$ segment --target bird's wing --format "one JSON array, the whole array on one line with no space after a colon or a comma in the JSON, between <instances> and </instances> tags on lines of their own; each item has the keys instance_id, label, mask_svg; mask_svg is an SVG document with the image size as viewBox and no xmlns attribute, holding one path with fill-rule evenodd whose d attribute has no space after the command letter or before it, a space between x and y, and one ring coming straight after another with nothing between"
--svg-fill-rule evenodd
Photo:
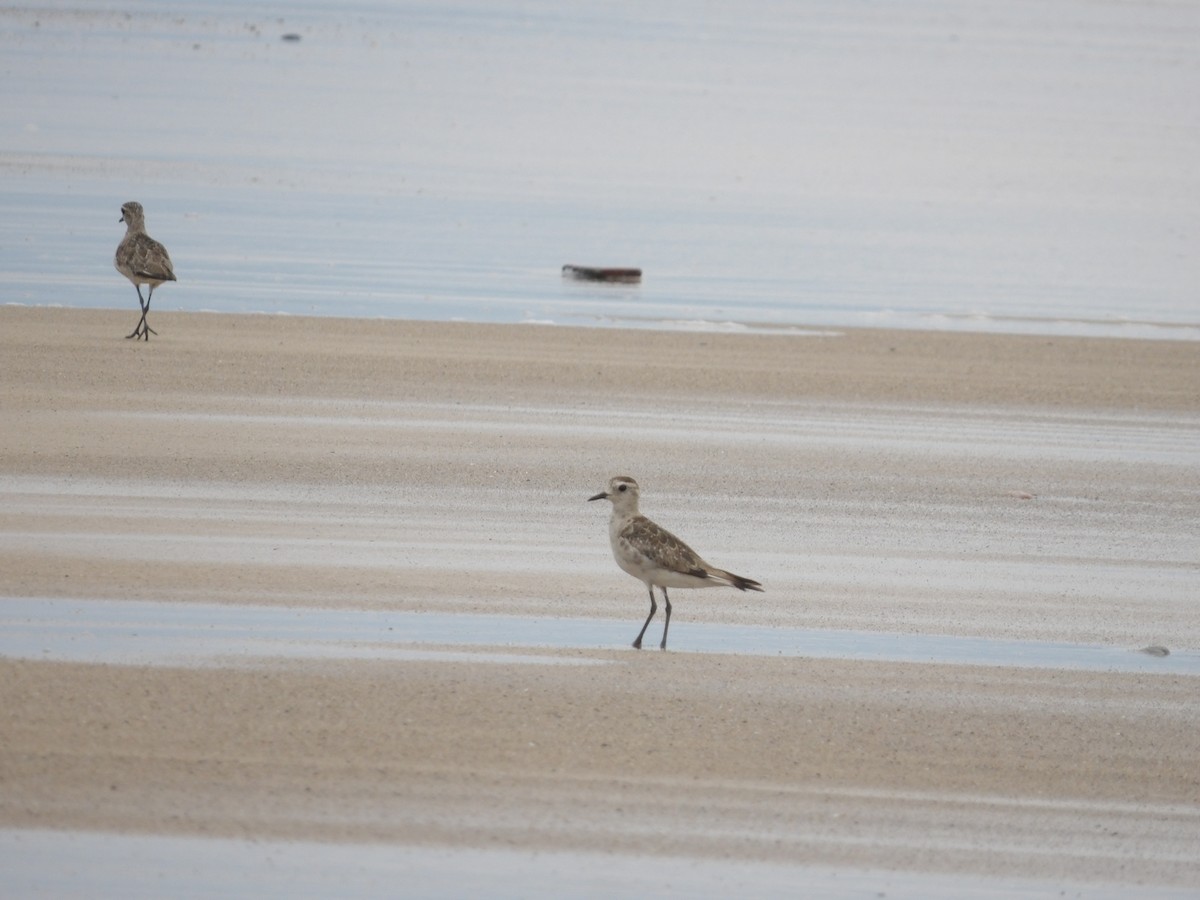
<instances>
[{"instance_id":1,"label":"bird's wing","mask_svg":"<svg viewBox=\"0 0 1200 900\"><path fill-rule=\"evenodd\" d=\"M619 538L630 548L640 554L655 566L672 571L701 578L709 577L708 567L700 557L682 541L644 516L636 516L619 532Z\"/></svg>"},{"instance_id":2,"label":"bird's wing","mask_svg":"<svg viewBox=\"0 0 1200 900\"><path fill-rule=\"evenodd\" d=\"M157 241L144 234L137 234L130 250L129 267L137 276L162 281L176 281L169 255L165 247Z\"/></svg>"}]
</instances>

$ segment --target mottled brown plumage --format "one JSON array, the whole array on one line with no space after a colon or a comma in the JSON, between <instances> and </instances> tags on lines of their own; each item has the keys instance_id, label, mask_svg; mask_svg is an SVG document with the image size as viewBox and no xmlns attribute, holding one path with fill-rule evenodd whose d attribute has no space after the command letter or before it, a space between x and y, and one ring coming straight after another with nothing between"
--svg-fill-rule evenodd
<instances>
[{"instance_id":1,"label":"mottled brown plumage","mask_svg":"<svg viewBox=\"0 0 1200 900\"><path fill-rule=\"evenodd\" d=\"M156 333L147 325L147 316L154 289L164 282L177 280L166 247L146 234L143 208L139 202L131 201L123 204L121 220L127 224L127 233L117 248L114 259L116 269L133 283L138 294L141 316L137 327L127 338L141 338L148 341L149 333ZM140 288L141 283L149 285L149 295L143 299Z\"/></svg>"},{"instance_id":2,"label":"mottled brown plumage","mask_svg":"<svg viewBox=\"0 0 1200 900\"><path fill-rule=\"evenodd\" d=\"M641 566L650 566L674 573L707 579L708 572L701 558L681 540L641 514L628 519L617 535L624 555L639 559Z\"/></svg>"},{"instance_id":3,"label":"mottled brown plumage","mask_svg":"<svg viewBox=\"0 0 1200 900\"><path fill-rule=\"evenodd\" d=\"M610 480L607 491L595 495L588 500L609 499L613 505L610 527L610 542L615 560L622 569L645 583L649 590L651 606L650 613L632 646L640 649L644 633L657 608L653 589L657 585L662 592L665 604L665 620L661 648L665 650L672 608L666 588L693 588L729 586L742 590L763 591L762 586L756 581L736 575L708 564L682 540L638 512L639 486L630 476L616 476Z\"/></svg>"}]
</instances>

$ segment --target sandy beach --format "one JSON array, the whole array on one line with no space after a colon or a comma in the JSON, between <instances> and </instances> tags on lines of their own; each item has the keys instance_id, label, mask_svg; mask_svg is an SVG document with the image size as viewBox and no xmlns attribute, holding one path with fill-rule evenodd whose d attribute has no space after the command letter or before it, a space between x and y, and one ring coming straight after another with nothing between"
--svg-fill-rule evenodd
<instances>
[{"instance_id":1,"label":"sandy beach","mask_svg":"<svg viewBox=\"0 0 1200 900\"><path fill-rule=\"evenodd\" d=\"M614 621L624 630L613 646L537 647L508 632L489 642L413 641L427 657L296 659L274 656L203 665L41 659L36 651L0 658L0 828L650 856L1183 889L1200 883L1200 677L1196 674L702 652L689 646L689 624L1094 644L1130 653L1161 644L1178 660L1200 651L1200 343L870 330L752 335L152 312L158 335L145 345L121 339L137 318L129 311L0 308L0 595L94 606L118 601L313 610L462 614ZM643 586L616 569L607 547L607 509L584 501L616 473L641 482L644 511L720 565L764 582L764 595L677 591L669 652L628 648L647 610Z\"/></svg>"}]
</instances>

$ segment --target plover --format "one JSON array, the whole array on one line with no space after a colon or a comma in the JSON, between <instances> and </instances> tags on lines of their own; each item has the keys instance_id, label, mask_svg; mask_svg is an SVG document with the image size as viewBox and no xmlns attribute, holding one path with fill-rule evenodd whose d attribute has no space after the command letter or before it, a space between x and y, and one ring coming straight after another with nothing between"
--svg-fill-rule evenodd
<instances>
[{"instance_id":1,"label":"plover","mask_svg":"<svg viewBox=\"0 0 1200 900\"><path fill-rule=\"evenodd\" d=\"M146 233L143 207L139 202L129 201L121 207L122 215L119 221L127 223L127 233L117 248L114 259L115 268L133 283L138 293L141 317L136 328L127 338L141 338L147 341L150 333L158 334L147 325L147 317L154 288L167 281L176 281L171 261L165 247ZM149 294L144 300L140 290L140 284L149 284Z\"/></svg>"},{"instance_id":2,"label":"plover","mask_svg":"<svg viewBox=\"0 0 1200 900\"><path fill-rule=\"evenodd\" d=\"M588 502L607 498L613 505L609 529L611 546L615 560L621 569L645 583L650 593L650 612L632 646L640 650L645 631L657 610L654 587L661 589L665 605L665 623L660 649L666 649L671 610L667 588L698 588L728 586L741 590L764 591L760 583L715 567L706 562L679 538L638 512L639 485L630 476L617 476L610 479L607 490L590 497Z\"/></svg>"}]
</instances>

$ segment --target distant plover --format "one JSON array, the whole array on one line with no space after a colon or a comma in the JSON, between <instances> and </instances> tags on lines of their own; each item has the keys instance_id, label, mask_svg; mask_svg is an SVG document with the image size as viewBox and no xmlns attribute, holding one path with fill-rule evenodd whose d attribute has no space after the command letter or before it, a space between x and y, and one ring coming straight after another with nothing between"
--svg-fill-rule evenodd
<instances>
[{"instance_id":1,"label":"distant plover","mask_svg":"<svg viewBox=\"0 0 1200 900\"><path fill-rule=\"evenodd\" d=\"M706 562L680 539L638 512L639 485L632 477L617 476L610 479L607 490L589 498L589 502L602 499L609 499L613 505L609 531L613 555L620 568L647 584L650 596L650 612L632 646L640 650L645 631L657 610L653 587L661 588L665 606L665 623L660 649L666 649L671 610L667 588L699 588L729 586L742 590L763 591L760 583L712 566Z\"/></svg>"},{"instance_id":2,"label":"distant plover","mask_svg":"<svg viewBox=\"0 0 1200 900\"><path fill-rule=\"evenodd\" d=\"M127 233L117 248L114 259L115 268L133 283L138 293L141 317L135 330L125 337L148 340L150 333L158 334L147 325L147 317L154 288L167 281L176 281L171 261L165 247L146 233L143 207L139 202L129 201L121 207L122 215L119 221L127 223ZM149 285L149 295L143 300L140 288L141 283Z\"/></svg>"}]
</instances>

